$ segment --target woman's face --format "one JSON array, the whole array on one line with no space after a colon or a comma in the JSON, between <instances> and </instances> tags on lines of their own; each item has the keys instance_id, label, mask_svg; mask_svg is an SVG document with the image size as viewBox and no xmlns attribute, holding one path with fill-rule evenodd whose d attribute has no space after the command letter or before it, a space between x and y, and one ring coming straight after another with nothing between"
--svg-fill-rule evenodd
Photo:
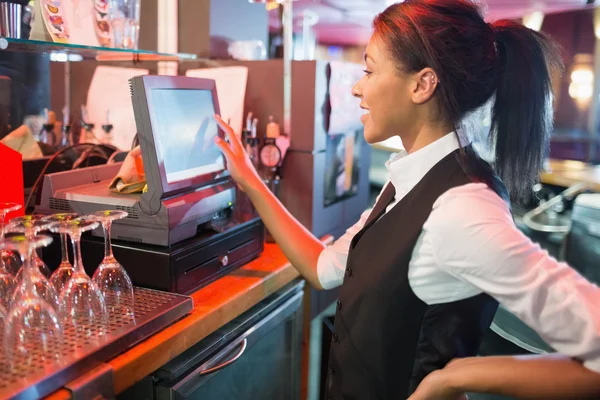
<instances>
[{"instance_id":1,"label":"woman's face","mask_svg":"<svg viewBox=\"0 0 600 400\"><path fill-rule=\"evenodd\" d=\"M400 136L405 145L413 142L420 131L426 124L430 124L436 114L436 106L432 100L439 81L434 70L428 67L413 73L402 73L397 62L391 58L383 41L374 36L370 40L365 53L365 74L354 87L352 91L353 95L361 99L361 108L365 110L365 114L361 118L364 128L365 139L369 143L377 143L395 136Z\"/></svg>"},{"instance_id":2,"label":"woman's face","mask_svg":"<svg viewBox=\"0 0 600 400\"><path fill-rule=\"evenodd\" d=\"M410 128L411 115L413 110L412 93L411 87L412 79L403 75L388 54L384 42L372 36L366 49L365 56L365 75L357 82L352 91L353 95L361 99L361 107L365 112L361 118L364 128L365 140L369 143L377 143L396 135L402 136L402 132Z\"/></svg>"}]
</instances>

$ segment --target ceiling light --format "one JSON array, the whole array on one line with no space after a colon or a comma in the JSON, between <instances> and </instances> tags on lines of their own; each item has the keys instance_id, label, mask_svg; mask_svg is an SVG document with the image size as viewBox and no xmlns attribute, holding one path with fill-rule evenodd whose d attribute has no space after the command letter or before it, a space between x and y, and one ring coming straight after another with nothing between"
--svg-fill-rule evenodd
<instances>
[{"instance_id":1,"label":"ceiling light","mask_svg":"<svg viewBox=\"0 0 600 400\"><path fill-rule=\"evenodd\" d=\"M544 14L539 11L535 11L524 15L522 20L523 24L524 25L529 28L536 31L540 31L541 28L544 20Z\"/></svg>"},{"instance_id":2,"label":"ceiling light","mask_svg":"<svg viewBox=\"0 0 600 400\"><path fill-rule=\"evenodd\" d=\"M270 11L278 8L280 4L285 2L288 1L296 1L294 0L248 0L249 3L260 3L265 4L267 11Z\"/></svg>"}]
</instances>

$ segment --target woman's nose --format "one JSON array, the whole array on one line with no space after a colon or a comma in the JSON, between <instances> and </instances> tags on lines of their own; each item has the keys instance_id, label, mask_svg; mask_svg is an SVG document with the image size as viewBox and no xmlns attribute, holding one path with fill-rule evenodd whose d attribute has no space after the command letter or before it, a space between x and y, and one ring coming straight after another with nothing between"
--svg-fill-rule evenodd
<instances>
[{"instance_id":1,"label":"woman's nose","mask_svg":"<svg viewBox=\"0 0 600 400\"><path fill-rule=\"evenodd\" d=\"M361 98L362 97L361 93L358 82L357 84L354 85L351 92L353 96L357 98Z\"/></svg>"}]
</instances>

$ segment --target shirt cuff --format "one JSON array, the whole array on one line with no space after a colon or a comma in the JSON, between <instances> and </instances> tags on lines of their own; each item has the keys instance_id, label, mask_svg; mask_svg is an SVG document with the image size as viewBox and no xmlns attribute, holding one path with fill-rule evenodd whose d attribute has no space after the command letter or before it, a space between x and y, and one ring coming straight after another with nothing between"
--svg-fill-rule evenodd
<instances>
[{"instance_id":1,"label":"shirt cuff","mask_svg":"<svg viewBox=\"0 0 600 400\"><path fill-rule=\"evenodd\" d=\"M318 259L316 271L319 282L324 290L329 290L341 285L341 282L338 282L337 275L335 270L336 268L330 257L329 252L331 251L329 247L326 247L320 254Z\"/></svg>"}]
</instances>

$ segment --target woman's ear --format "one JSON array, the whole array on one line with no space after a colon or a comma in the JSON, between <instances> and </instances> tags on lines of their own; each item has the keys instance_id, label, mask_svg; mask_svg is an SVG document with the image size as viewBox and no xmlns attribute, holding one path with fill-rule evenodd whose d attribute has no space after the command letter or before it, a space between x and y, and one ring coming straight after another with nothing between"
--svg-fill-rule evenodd
<instances>
[{"instance_id":1,"label":"woman's ear","mask_svg":"<svg viewBox=\"0 0 600 400\"><path fill-rule=\"evenodd\" d=\"M437 75L433 69L429 68L425 68L414 75L415 83L415 87L413 91L412 100L415 104L422 104L427 102L433 95L439 83L440 83Z\"/></svg>"}]
</instances>

